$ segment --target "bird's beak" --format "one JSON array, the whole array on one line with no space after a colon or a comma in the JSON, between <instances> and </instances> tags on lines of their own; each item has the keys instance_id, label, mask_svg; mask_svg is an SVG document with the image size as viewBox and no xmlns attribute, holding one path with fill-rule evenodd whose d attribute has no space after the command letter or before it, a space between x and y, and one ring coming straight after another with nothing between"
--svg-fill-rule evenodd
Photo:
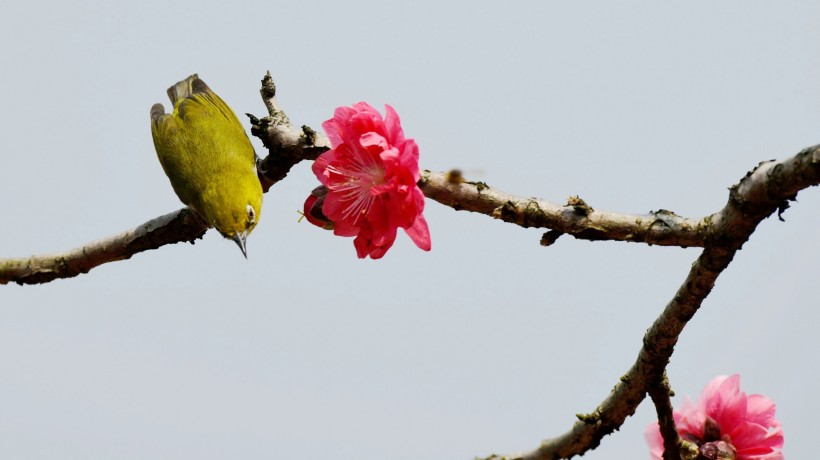
<instances>
[{"instance_id":1,"label":"bird's beak","mask_svg":"<svg viewBox=\"0 0 820 460\"><path fill-rule=\"evenodd\" d=\"M244 231L235 234L233 239L241 250L247 260L246 241L248 235L248 231Z\"/></svg>"}]
</instances>

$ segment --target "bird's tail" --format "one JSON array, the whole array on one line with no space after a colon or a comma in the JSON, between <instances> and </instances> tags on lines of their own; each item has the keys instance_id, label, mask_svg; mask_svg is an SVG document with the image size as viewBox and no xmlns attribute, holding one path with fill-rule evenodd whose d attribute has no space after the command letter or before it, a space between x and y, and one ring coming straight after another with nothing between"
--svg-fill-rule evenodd
<instances>
[{"instance_id":1,"label":"bird's tail","mask_svg":"<svg viewBox=\"0 0 820 460\"><path fill-rule=\"evenodd\" d=\"M205 82L200 79L197 74L194 74L183 80L168 88L167 93L174 107L176 107L177 102L197 93L203 93L209 90L209 89Z\"/></svg>"}]
</instances>

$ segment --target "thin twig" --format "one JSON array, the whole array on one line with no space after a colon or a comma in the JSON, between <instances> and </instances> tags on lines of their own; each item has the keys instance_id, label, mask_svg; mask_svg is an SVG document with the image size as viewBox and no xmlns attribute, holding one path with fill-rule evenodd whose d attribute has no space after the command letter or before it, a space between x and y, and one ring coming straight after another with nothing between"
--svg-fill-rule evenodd
<instances>
[{"instance_id":1,"label":"thin twig","mask_svg":"<svg viewBox=\"0 0 820 460\"><path fill-rule=\"evenodd\" d=\"M314 160L322 153L330 148L330 140L325 136L317 133L307 126L302 126L301 130L296 130L275 99L276 89L270 73L268 71L263 79L260 93L270 116L259 119L251 114L247 114L251 121L251 134L259 138L270 153L263 159L257 161L257 165L260 181L265 192L274 184L283 179L294 165L304 160Z\"/></svg>"},{"instance_id":2,"label":"thin twig","mask_svg":"<svg viewBox=\"0 0 820 460\"><path fill-rule=\"evenodd\" d=\"M665 371L662 377L659 381L651 382L648 388L648 393L655 407L659 423L659 427L664 443L664 447L663 460L681 460L681 438L676 427L673 412L673 408L671 400L672 393L666 373Z\"/></svg>"}]
</instances>

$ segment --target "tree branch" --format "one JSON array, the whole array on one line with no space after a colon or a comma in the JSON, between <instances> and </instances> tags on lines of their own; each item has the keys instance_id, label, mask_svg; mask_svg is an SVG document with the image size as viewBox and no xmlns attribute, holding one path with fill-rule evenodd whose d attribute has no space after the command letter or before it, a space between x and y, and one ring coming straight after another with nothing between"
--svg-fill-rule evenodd
<instances>
[{"instance_id":1,"label":"tree branch","mask_svg":"<svg viewBox=\"0 0 820 460\"><path fill-rule=\"evenodd\" d=\"M652 382L649 386L648 393L656 408L659 423L659 427L664 443L664 447L663 460L681 460L681 438L676 427L673 414L673 408L670 397L673 395L665 371L660 381Z\"/></svg>"},{"instance_id":2,"label":"tree branch","mask_svg":"<svg viewBox=\"0 0 820 460\"><path fill-rule=\"evenodd\" d=\"M301 130L296 130L279 105L275 97L276 93L275 85L269 71L263 79L260 93L270 116L260 119L250 114L246 114L251 120L251 134L259 138L270 153L262 160L257 159L257 165L260 181L265 192L274 184L284 178L293 166L303 160L314 160L322 153L330 149L330 140L325 136L317 133L307 126L302 126Z\"/></svg>"},{"instance_id":3,"label":"tree branch","mask_svg":"<svg viewBox=\"0 0 820 460\"><path fill-rule=\"evenodd\" d=\"M187 241L191 242L202 237L209 227L186 207L178 211L153 219L135 228L101 240L94 241L69 251L51 254L36 255L25 258L0 258L0 283L35 284L46 283L58 278L68 278L83 274L104 263L127 259L137 253L158 248L164 245ZM320 153L329 149L329 142L325 136L318 136L309 127L303 127L301 133L295 130L276 102L273 82L268 72L262 81L261 96L271 116L260 119L249 114L252 124L252 133L260 137L271 152L264 160L257 159L258 174L265 193L274 184L285 177L294 165L305 159L315 159Z\"/></svg>"},{"instance_id":4,"label":"tree branch","mask_svg":"<svg viewBox=\"0 0 820 460\"><path fill-rule=\"evenodd\" d=\"M594 210L578 197L571 197L565 205L557 205L541 199L519 197L491 188L485 183L451 179L450 175L423 171L419 184L425 196L455 209L476 212L527 228L547 228L562 234L569 234L576 238L590 241L611 240L646 243L655 245L689 247L703 247L710 230L708 220L683 218L670 211L661 210L644 215L623 214ZM546 245L553 244L555 236Z\"/></svg>"},{"instance_id":5,"label":"tree branch","mask_svg":"<svg viewBox=\"0 0 820 460\"><path fill-rule=\"evenodd\" d=\"M164 245L182 242L192 242L202 237L209 227L188 208L184 208L151 220L135 228L116 235L89 243L69 251L51 254L37 255L26 258L18 258L0 259L0 285L12 282L19 284L34 284L45 283L58 278L68 278L86 273L95 267L104 263L127 259L139 252L158 248Z\"/></svg>"},{"instance_id":6,"label":"tree branch","mask_svg":"<svg viewBox=\"0 0 820 460\"><path fill-rule=\"evenodd\" d=\"M539 447L526 453L510 456L490 455L487 460L554 460L579 455L598 446L602 438L621 426L625 419L632 414L646 395L652 382L661 379L682 330L711 291L718 276L727 266L761 221L776 212L780 215L796 197L798 191L820 183L820 146L813 146L786 160L763 162L731 188L728 203L721 211L706 218L711 220L712 229L707 246L695 262L683 283L661 314L648 330L643 339L643 344L636 361L604 400L591 414L581 415L569 431L555 438L544 441Z\"/></svg>"}]
</instances>

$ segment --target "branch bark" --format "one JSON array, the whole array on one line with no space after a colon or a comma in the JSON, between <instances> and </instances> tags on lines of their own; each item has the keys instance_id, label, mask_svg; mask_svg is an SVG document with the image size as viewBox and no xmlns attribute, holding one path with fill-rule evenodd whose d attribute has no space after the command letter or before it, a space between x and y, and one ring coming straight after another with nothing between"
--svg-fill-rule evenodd
<instances>
[{"instance_id":1,"label":"branch bark","mask_svg":"<svg viewBox=\"0 0 820 460\"><path fill-rule=\"evenodd\" d=\"M593 241L610 240L647 243L655 245L689 247L703 247L710 231L709 220L685 218L664 209L644 215L623 214L593 209L577 196L570 197L565 205L558 205L541 199L516 196L492 188L485 183L451 179L450 175L423 170L419 184L425 196L453 209L476 212L527 228L545 228L561 234L568 234L578 239ZM554 242L555 236L546 245Z\"/></svg>"},{"instance_id":2,"label":"branch bark","mask_svg":"<svg viewBox=\"0 0 820 460\"><path fill-rule=\"evenodd\" d=\"M113 236L88 243L80 247L64 252L31 256L26 258L18 258L0 259L0 285L12 282L19 284L35 284L44 283L60 278L68 278L83 274L104 263L127 259L137 253L158 248L164 245L182 242L192 242L202 237L209 227L197 216L186 207L177 211L158 217L132 229Z\"/></svg>"}]
</instances>

